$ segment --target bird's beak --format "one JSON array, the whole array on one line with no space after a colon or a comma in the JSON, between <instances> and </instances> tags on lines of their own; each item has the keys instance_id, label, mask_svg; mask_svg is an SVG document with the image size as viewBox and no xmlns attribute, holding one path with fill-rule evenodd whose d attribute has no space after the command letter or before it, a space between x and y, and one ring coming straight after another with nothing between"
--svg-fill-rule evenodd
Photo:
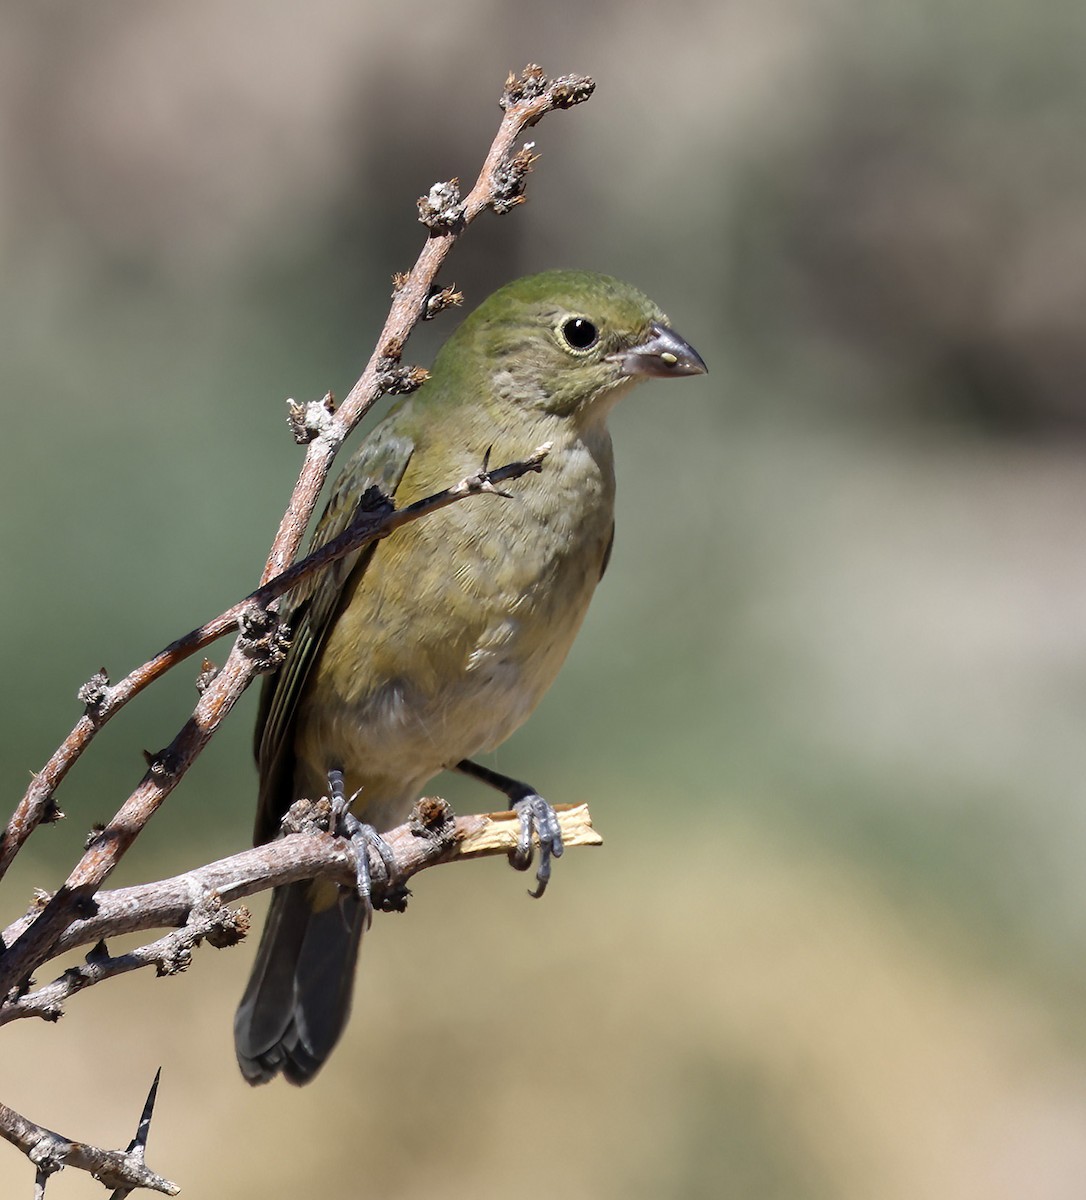
<instances>
[{"instance_id":1,"label":"bird's beak","mask_svg":"<svg viewBox=\"0 0 1086 1200\"><path fill-rule=\"evenodd\" d=\"M610 360L620 362L624 373L629 376L662 377L694 375L707 373L707 366L697 351L670 327L660 322L654 322L649 329L648 336L641 342L620 353L610 356Z\"/></svg>"}]
</instances>

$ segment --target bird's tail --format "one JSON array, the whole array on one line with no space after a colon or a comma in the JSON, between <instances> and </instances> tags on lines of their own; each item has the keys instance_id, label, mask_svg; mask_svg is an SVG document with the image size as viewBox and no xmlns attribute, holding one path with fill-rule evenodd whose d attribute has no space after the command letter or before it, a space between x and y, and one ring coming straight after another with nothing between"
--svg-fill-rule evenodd
<instances>
[{"instance_id":1,"label":"bird's tail","mask_svg":"<svg viewBox=\"0 0 1086 1200\"><path fill-rule=\"evenodd\" d=\"M243 1075L250 1084L265 1083L281 1071L290 1083L302 1086L314 1077L338 1041L349 1014L358 951L365 922L365 906L355 895L345 892L325 908L316 906L312 882L300 882L275 889L250 980L236 1013L234 1024L236 1055Z\"/></svg>"}]
</instances>

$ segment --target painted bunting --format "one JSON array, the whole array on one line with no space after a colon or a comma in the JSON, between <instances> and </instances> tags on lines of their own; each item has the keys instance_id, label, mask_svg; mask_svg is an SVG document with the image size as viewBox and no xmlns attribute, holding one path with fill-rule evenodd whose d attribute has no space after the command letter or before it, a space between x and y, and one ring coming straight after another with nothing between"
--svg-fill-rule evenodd
<instances>
[{"instance_id":1,"label":"painted bunting","mask_svg":"<svg viewBox=\"0 0 1086 1200\"><path fill-rule=\"evenodd\" d=\"M322 544L347 527L365 490L374 484L401 507L478 471L486 453L494 464L522 460L543 443L552 444L541 471L510 484L511 496L471 498L403 527L391 537L340 560L283 602L292 640L284 662L264 684L256 740L260 780L256 842L277 837L282 815L297 798L328 795L349 812L349 831L383 849L379 833L403 822L427 781L444 769L456 769L503 791L522 820L514 866L528 868L538 838L537 896L544 888L562 839L552 808L530 787L472 762L474 756L491 751L523 723L552 683L572 643L611 553L615 481L607 418L615 402L640 379L703 374L706 364L645 295L616 279L584 272L556 271L519 279L494 293L464 321L439 352L429 380L377 425L339 475L312 542ZM306 881L275 890L251 978L235 1018L236 1053L244 1077L255 1085L281 1072L293 1084L307 1083L326 1060L347 1021L359 944L371 912L365 895Z\"/></svg>"}]
</instances>

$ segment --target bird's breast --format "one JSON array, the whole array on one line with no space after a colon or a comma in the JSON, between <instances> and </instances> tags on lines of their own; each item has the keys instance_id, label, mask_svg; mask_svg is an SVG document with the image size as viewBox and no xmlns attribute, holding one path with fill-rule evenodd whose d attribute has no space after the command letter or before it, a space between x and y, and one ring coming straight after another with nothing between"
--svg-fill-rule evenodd
<instances>
[{"instance_id":1,"label":"bird's breast","mask_svg":"<svg viewBox=\"0 0 1086 1200\"><path fill-rule=\"evenodd\" d=\"M298 717L297 751L315 770L341 765L356 788L367 783L387 791L394 779L410 778L411 793L444 767L496 747L526 719L554 679L580 627L601 572L613 528L613 481L609 444L573 443L553 450L540 472L509 485L510 497L474 496L406 527L380 545L364 575L349 582L345 603L330 633Z\"/></svg>"}]
</instances>

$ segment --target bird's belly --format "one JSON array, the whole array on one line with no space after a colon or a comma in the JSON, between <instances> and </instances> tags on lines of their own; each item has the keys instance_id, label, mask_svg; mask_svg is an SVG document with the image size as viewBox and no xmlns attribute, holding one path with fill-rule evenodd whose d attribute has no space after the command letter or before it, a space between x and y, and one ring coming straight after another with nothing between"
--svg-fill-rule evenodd
<instances>
[{"instance_id":1,"label":"bird's belly","mask_svg":"<svg viewBox=\"0 0 1086 1200\"><path fill-rule=\"evenodd\" d=\"M385 819L394 825L431 777L463 759L494 749L525 721L554 680L582 622L598 579L610 532L610 511L601 509L598 519L583 520L575 536L566 531L537 534L531 568L522 565L524 542L506 546L501 529L444 559L457 565L428 577L423 571L410 595L398 590L395 603L382 599L383 578L377 555L344 617L365 616L366 626L351 629L341 616L318 669L320 683L300 714L296 752L318 778L334 765L343 769L349 789L366 788ZM360 797L359 812L368 807Z\"/></svg>"},{"instance_id":2,"label":"bird's belly","mask_svg":"<svg viewBox=\"0 0 1086 1200\"><path fill-rule=\"evenodd\" d=\"M412 670L411 655L405 656L402 672L367 690L356 703L344 705L321 739L325 755L334 746L349 777L362 781L399 779L413 792L437 772L462 760L494 749L527 719L553 681L567 653L587 607L587 600L566 613L562 625L545 629L526 625L508 614L487 627L455 671L446 675L426 669Z\"/></svg>"}]
</instances>

